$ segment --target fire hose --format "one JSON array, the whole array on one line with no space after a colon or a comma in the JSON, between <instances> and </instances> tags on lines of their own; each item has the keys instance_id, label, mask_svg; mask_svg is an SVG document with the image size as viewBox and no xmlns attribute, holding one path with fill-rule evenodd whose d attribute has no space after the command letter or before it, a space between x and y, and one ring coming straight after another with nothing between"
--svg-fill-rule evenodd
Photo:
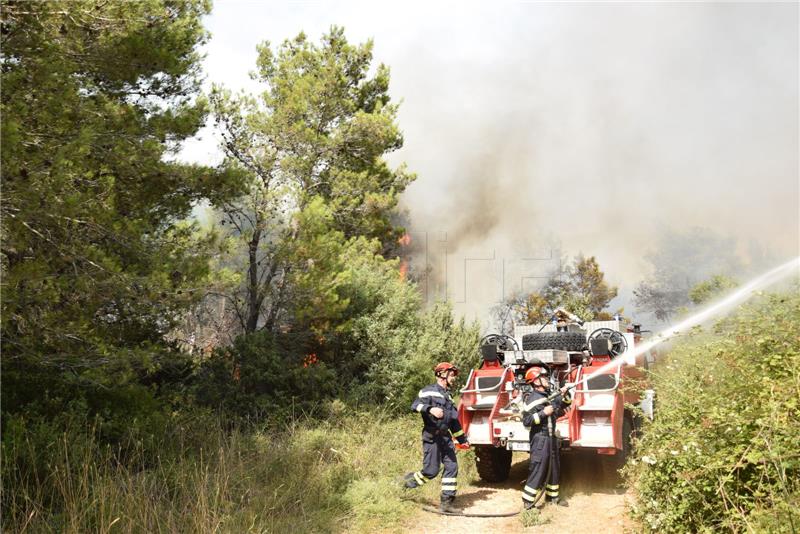
<instances>
[{"instance_id":1,"label":"fire hose","mask_svg":"<svg viewBox=\"0 0 800 534\"><path fill-rule=\"evenodd\" d=\"M548 417L548 438L550 443L548 468L542 483L542 487L537 488L537 495L531 506L535 508L545 494L544 487L550 477L553 464L556 460L557 448L556 438L550 417ZM512 517L522 512L520 511L509 512L501 513L482 514L463 512L444 512L433 507L429 506L422 506L423 510L434 514L449 516L472 517L478 518L482 517L487 518ZM560 392L560 390L546 397L548 401L552 402ZM574 384L569 387L574 388L578 384ZM457 446L458 449L463 450L462 448Z\"/></svg>"},{"instance_id":2,"label":"fire hose","mask_svg":"<svg viewBox=\"0 0 800 534\"><path fill-rule=\"evenodd\" d=\"M430 513L447 516L471 517L478 518L489 518L512 517L519 514L520 511L497 513L491 513L485 514L465 512L444 512L431 506L423 505L422 509ZM470 447L461 447L456 445L457 450L468 450Z\"/></svg>"},{"instance_id":3,"label":"fire hose","mask_svg":"<svg viewBox=\"0 0 800 534\"><path fill-rule=\"evenodd\" d=\"M444 512L431 506L422 506L423 510L428 512L446 516L453 516L482 518L488 518L511 517L518 515L520 511L501 513L482 514L465 512Z\"/></svg>"}]
</instances>

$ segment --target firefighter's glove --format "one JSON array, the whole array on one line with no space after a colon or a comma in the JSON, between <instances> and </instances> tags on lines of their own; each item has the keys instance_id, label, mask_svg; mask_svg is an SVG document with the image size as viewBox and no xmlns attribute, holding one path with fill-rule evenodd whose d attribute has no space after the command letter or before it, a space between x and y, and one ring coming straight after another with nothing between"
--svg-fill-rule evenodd
<instances>
[{"instance_id":1,"label":"firefighter's glove","mask_svg":"<svg viewBox=\"0 0 800 534\"><path fill-rule=\"evenodd\" d=\"M440 419L444 417L444 412L442 408L436 407L432 407L429 411L430 415L438 419Z\"/></svg>"},{"instance_id":2,"label":"firefighter's glove","mask_svg":"<svg viewBox=\"0 0 800 534\"><path fill-rule=\"evenodd\" d=\"M548 405L543 408L543 413L545 416L549 416L553 414L554 410L554 409L552 405Z\"/></svg>"},{"instance_id":3,"label":"firefighter's glove","mask_svg":"<svg viewBox=\"0 0 800 534\"><path fill-rule=\"evenodd\" d=\"M469 442L459 443L457 442L455 445L456 448L460 450L469 450L470 448L470 444Z\"/></svg>"}]
</instances>

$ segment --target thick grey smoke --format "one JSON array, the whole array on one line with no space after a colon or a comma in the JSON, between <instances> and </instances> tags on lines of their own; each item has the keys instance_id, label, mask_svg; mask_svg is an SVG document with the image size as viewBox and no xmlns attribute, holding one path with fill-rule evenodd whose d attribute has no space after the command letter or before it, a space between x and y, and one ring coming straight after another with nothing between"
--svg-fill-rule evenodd
<instances>
[{"instance_id":1,"label":"thick grey smoke","mask_svg":"<svg viewBox=\"0 0 800 534\"><path fill-rule=\"evenodd\" d=\"M403 197L411 218L418 263L427 256L432 272L425 285L429 299L449 297L460 312L485 319L491 306L509 291L533 288L558 262L557 244L568 254L596 255L609 280L620 287L620 305L651 268L644 255L666 235L684 234L695 226L734 240L745 264L752 248L769 250L777 261L800 254L800 188L798 184L798 4L688 3L474 3L454 2L383 4L360 2L265 3L220 2L207 23L214 36L207 50L206 69L210 80L257 91L245 74L254 67L256 43L268 38L275 44L304 30L314 41L333 24L344 25L349 41L375 40L375 59L392 67L391 95L402 102L399 119L407 143L391 162L404 162L420 176ZM187 159L208 162L210 137L187 151Z\"/></svg>"},{"instance_id":2,"label":"thick grey smoke","mask_svg":"<svg viewBox=\"0 0 800 534\"><path fill-rule=\"evenodd\" d=\"M620 287L623 301L649 268L644 256L662 229L684 231L697 226L734 239L746 263L750 243L772 250L779 259L798 255L800 192L798 181L798 4L672 4L551 5L512 4L502 13L488 11L457 16L445 31L449 42L469 42L487 31L500 39L483 43L480 53L460 56L431 47L431 27L418 28L405 58L392 60L394 94L404 96L400 117L407 145L399 156L421 176L404 197L416 233L446 232L447 272L434 265L434 277L446 277L447 291L463 312L481 317L500 293L530 282L534 263L519 260L528 257L546 258L547 242L561 243L565 252L597 256L610 281ZM509 277L509 262L519 269Z\"/></svg>"}]
</instances>

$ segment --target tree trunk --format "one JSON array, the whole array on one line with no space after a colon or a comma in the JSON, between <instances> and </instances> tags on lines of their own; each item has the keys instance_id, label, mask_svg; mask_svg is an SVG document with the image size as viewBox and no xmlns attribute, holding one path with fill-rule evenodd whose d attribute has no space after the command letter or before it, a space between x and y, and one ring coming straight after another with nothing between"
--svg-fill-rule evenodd
<instances>
[{"instance_id":1,"label":"tree trunk","mask_svg":"<svg viewBox=\"0 0 800 534\"><path fill-rule=\"evenodd\" d=\"M260 241L261 229L256 226L248 247L248 257L249 261L247 291L248 306L247 311L247 319L245 327L245 332L249 334L255 332L257 327L263 295L260 289L258 281L258 260L257 255Z\"/></svg>"}]
</instances>

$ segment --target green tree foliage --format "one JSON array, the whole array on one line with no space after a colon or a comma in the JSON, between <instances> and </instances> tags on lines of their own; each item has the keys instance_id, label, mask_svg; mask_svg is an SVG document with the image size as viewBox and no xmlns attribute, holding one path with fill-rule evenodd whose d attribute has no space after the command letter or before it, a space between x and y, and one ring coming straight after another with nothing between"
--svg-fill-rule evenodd
<instances>
[{"instance_id":1,"label":"green tree foliage","mask_svg":"<svg viewBox=\"0 0 800 534\"><path fill-rule=\"evenodd\" d=\"M656 241L654 249L646 254L645 258L652 266L653 270L651 275L637 286L634 292L636 308L642 311L653 313L658 320L666 321L680 309L687 307L692 303L688 293L694 286L715 274L729 276L743 271L742 261L736 254L736 239L719 235L710 230L702 228L693 228L684 232L674 231L664 232Z\"/></svg>"},{"instance_id":2,"label":"green tree foliage","mask_svg":"<svg viewBox=\"0 0 800 534\"><path fill-rule=\"evenodd\" d=\"M232 289L227 295L215 289L183 326L182 339L202 330L203 321L228 326L226 311L232 309L239 328L228 328L229 338L201 360L191 388L199 402L234 415L275 419L292 407L309 411L331 396L372 403L390 401L397 407L408 403L406 392L432 380L432 366L441 359L464 360L475 353L477 327L455 322L449 309L439 307L425 314L417 287L400 275L392 250L402 229L392 224L399 195L413 177L402 168L390 170L382 155L401 146L402 138L395 122L397 107L388 103L388 69L382 65L372 68L372 44L348 45L342 29L333 28L317 47L302 34L273 51L268 42L259 47L258 76L266 91L256 98L215 89L211 101L223 136L227 171L245 182L244 194L221 200L218 213L220 227L226 227L230 256L217 258L215 275ZM408 349L418 339L424 339L425 349Z\"/></svg>"},{"instance_id":3,"label":"green tree foliage","mask_svg":"<svg viewBox=\"0 0 800 534\"><path fill-rule=\"evenodd\" d=\"M195 378L194 394L199 403L210 406L225 414L273 423L280 423L300 414L325 415L320 409L324 401L329 400L337 391L336 372L325 363L315 357L313 337L305 334L274 334L270 332L262 331L250 335L239 336L230 347L218 348L214 354L202 364Z\"/></svg>"},{"instance_id":4,"label":"green tree foliage","mask_svg":"<svg viewBox=\"0 0 800 534\"><path fill-rule=\"evenodd\" d=\"M295 303L278 331L262 329L253 333L241 335L231 347L220 348L201 367L197 389L200 401L242 415L284 414L292 405L302 410L313 410L319 399L336 394L352 398L350 387L360 381L371 381L373 377L364 376L373 361L365 359L364 339L358 335L365 321L369 323L378 308L390 305L402 322L417 322L421 304L417 289L398 275L397 260L387 260L380 255L379 242L361 237L346 239L341 231L333 227L333 213L321 198L315 198L294 217L294 238L285 244L286 263L292 266L287 275L286 282ZM402 323L390 325L390 329L402 328Z\"/></svg>"},{"instance_id":5,"label":"green tree foliage","mask_svg":"<svg viewBox=\"0 0 800 534\"><path fill-rule=\"evenodd\" d=\"M2 152L3 186L2 219L3 413L35 405L54 416L80 396L90 409L126 409L125 395L134 400L140 393L110 386L160 379L170 372L162 367L174 359L163 340L208 272L205 254L213 238L197 235L194 226L183 222L197 200L226 194L227 178L208 169L166 161L182 140L194 134L204 121L204 103L194 98L198 87L198 45L207 38L200 19L209 9L207 2L149 0L140 2L5 2L2 11Z\"/></svg>"},{"instance_id":6,"label":"green tree foliage","mask_svg":"<svg viewBox=\"0 0 800 534\"><path fill-rule=\"evenodd\" d=\"M796 532L800 526L800 458L796 450L800 437L800 390L800 294L796 287L792 294L767 296L742 308L733 316L720 322L708 333L696 333L676 346L655 369L653 380L658 396L658 412L654 422L646 426L637 450L635 462L627 468L631 483L637 494L634 514L646 529L653 532Z\"/></svg>"},{"instance_id":7,"label":"green tree foliage","mask_svg":"<svg viewBox=\"0 0 800 534\"><path fill-rule=\"evenodd\" d=\"M265 90L257 99L246 95L234 96L219 87L211 94L216 118L222 134L227 166L248 176L249 193L223 205L224 223L231 226L233 236L239 239L246 259L242 268L242 284L231 295L244 332L279 329L291 302L299 301L291 293L299 288L291 284L304 276L293 273L298 248L292 244L309 218L301 213L316 199L322 199L333 218L327 222L347 239L359 237L379 240L382 254L390 256L402 231L391 223L400 194L414 177L402 169L391 170L382 156L402 146L402 136L396 124L397 105L392 105L388 96L389 70L383 65L372 68L372 43L349 45L341 28L333 27L317 47L302 34L274 49L268 41L259 46L255 78L264 85Z\"/></svg>"},{"instance_id":8,"label":"green tree foliage","mask_svg":"<svg viewBox=\"0 0 800 534\"><path fill-rule=\"evenodd\" d=\"M587 258L578 254L571 264L559 267L540 290L529 294L512 296L509 300L495 309L493 313L498 323L509 323L505 320L510 314L516 322L523 324L532 324L543 323L550 319L557 308L563 308L585 320L601 320L610 318L610 314L605 309L617 294L617 288L608 284L605 280L603 272L594 256Z\"/></svg>"},{"instance_id":9,"label":"green tree foliage","mask_svg":"<svg viewBox=\"0 0 800 534\"><path fill-rule=\"evenodd\" d=\"M335 395L350 401L386 405L398 411L405 411L420 387L433 381L432 369L437 362L448 359L468 370L476 364L479 327L455 320L449 306L443 304L423 312L419 288L399 275L398 260L386 260L380 253L380 243L362 237L345 239L341 231L331 228L333 215L321 199L314 199L298 216L297 235L290 245L295 266L290 273L292 292L297 301L291 321L285 328L275 332L264 330L241 336L232 347L217 350L211 358L202 364L196 385L200 402L242 416L275 416L293 408L311 412L318 408L322 399Z\"/></svg>"},{"instance_id":10,"label":"green tree foliage","mask_svg":"<svg viewBox=\"0 0 800 534\"><path fill-rule=\"evenodd\" d=\"M738 282L728 276L722 275L714 275L709 279L696 285L689 291L688 295L690 300L694 305L698 305L706 303L728 290L732 289L738 286Z\"/></svg>"},{"instance_id":11,"label":"green tree foliage","mask_svg":"<svg viewBox=\"0 0 800 534\"><path fill-rule=\"evenodd\" d=\"M342 29L333 27L317 47L302 34L273 50L268 42L260 46L256 77L266 88L258 99L215 89L212 99L230 170L247 176L248 194L222 204L222 223L231 227L229 238L241 247L240 282L230 294L244 338L229 349L219 350L203 366L203 375L213 382L237 379L228 386L239 391L239 398L258 397L258 401L236 402L232 411L241 415L253 413L252 406L286 407L289 402L309 408L318 398L307 393L299 376L327 385L314 390L370 403L391 401L395 407L405 407L408 387L419 389L417 374L429 383L434 362L453 357L441 348L447 346L462 358L475 349L468 340L477 337L477 328L456 324L450 312L439 309L423 314L418 289L400 275L393 251L402 229L392 225L399 196L413 177L403 169L390 170L382 156L402 146L402 138L396 123L397 107L388 102L388 69L381 64L371 71L372 44L349 45ZM200 380L197 390L202 401L219 406L207 384ZM408 348L424 338L425 349ZM283 341L294 339L290 348Z\"/></svg>"}]
</instances>

